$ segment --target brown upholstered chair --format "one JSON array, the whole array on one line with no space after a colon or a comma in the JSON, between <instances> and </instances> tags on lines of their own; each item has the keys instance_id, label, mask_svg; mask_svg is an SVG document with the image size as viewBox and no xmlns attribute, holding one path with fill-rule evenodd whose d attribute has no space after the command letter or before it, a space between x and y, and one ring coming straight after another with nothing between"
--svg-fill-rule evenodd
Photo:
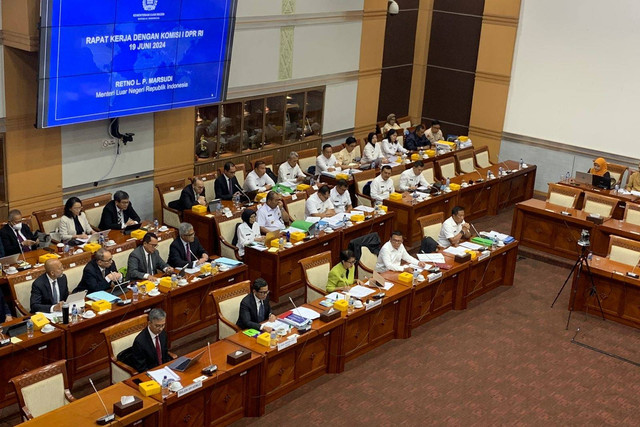
<instances>
[{"instance_id":1,"label":"brown upholstered chair","mask_svg":"<svg viewBox=\"0 0 640 427\"><path fill-rule=\"evenodd\" d=\"M237 224L242 223L241 213L237 213L230 218L216 215L215 220L218 236L220 240L220 246L221 256L233 259L241 259L240 255L239 255L237 246L232 244L236 231Z\"/></svg>"},{"instance_id":2,"label":"brown upholstered chair","mask_svg":"<svg viewBox=\"0 0 640 427\"><path fill-rule=\"evenodd\" d=\"M246 280L226 287L214 290L208 294L213 298L218 318L218 339L222 339L234 334L241 330L236 324L239 316L239 309L241 301L246 295L250 293L250 281Z\"/></svg>"},{"instance_id":3,"label":"brown upholstered chair","mask_svg":"<svg viewBox=\"0 0 640 427\"><path fill-rule=\"evenodd\" d=\"M242 188L244 183L244 181L246 174L246 168L244 164L235 164L236 172L235 171L235 176L237 180L240 187ZM219 168L218 171L218 176L222 175L223 173L223 168Z\"/></svg>"},{"instance_id":4,"label":"brown upholstered chair","mask_svg":"<svg viewBox=\"0 0 640 427\"><path fill-rule=\"evenodd\" d=\"M375 169L370 169L372 170L367 170L360 173L354 174L354 179L356 190L356 195L358 199L358 204L367 206L372 207L374 206L374 202L372 198L363 194L363 189L367 182L372 181L375 177L377 173Z\"/></svg>"},{"instance_id":5,"label":"brown upholstered chair","mask_svg":"<svg viewBox=\"0 0 640 427\"><path fill-rule=\"evenodd\" d=\"M623 221L630 224L636 225L640 225L640 205L627 202L626 205Z\"/></svg>"},{"instance_id":6,"label":"brown upholstered chair","mask_svg":"<svg viewBox=\"0 0 640 427\"><path fill-rule=\"evenodd\" d=\"M612 184L612 186L618 184L620 188L624 188L622 181L626 172L628 171L628 167L618 164L608 163L607 166L610 176L610 177L615 179L615 183Z\"/></svg>"},{"instance_id":7,"label":"brown upholstered chair","mask_svg":"<svg viewBox=\"0 0 640 427\"><path fill-rule=\"evenodd\" d=\"M103 329L101 331L105 339L110 360L110 374L111 384L123 381L137 374L135 369L117 360L117 355L124 350L132 346L136 336L147 326L148 320L147 313L139 316L129 319Z\"/></svg>"},{"instance_id":8,"label":"brown upholstered chair","mask_svg":"<svg viewBox=\"0 0 640 427\"><path fill-rule=\"evenodd\" d=\"M293 195L283 196L283 202L284 206L288 213L290 217L292 222L298 220L305 220L305 206L307 198L307 192L296 192L295 195L295 201Z\"/></svg>"},{"instance_id":9,"label":"brown upholstered chair","mask_svg":"<svg viewBox=\"0 0 640 427\"><path fill-rule=\"evenodd\" d=\"M394 190L398 191L399 187L400 177L402 173L406 170L406 168L404 164L401 165L393 166L391 172L392 173L391 178L393 182Z\"/></svg>"},{"instance_id":10,"label":"brown upholstered chair","mask_svg":"<svg viewBox=\"0 0 640 427\"><path fill-rule=\"evenodd\" d=\"M200 175L195 176L203 181L205 189L205 195L207 200L211 200L216 198L214 187L214 182L218 175L215 171Z\"/></svg>"},{"instance_id":11,"label":"brown upholstered chair","mask_svg":"<svg viewBox=\"0 0 640 427\"><path fill-rule=\"evenodd\" d=\"M48 234L54 231L58 228L59 222L61 217L64 213L64 206L52 208L36 211L32 213L36 218L38 225L39 230L43 232Z\"/></svg>"},{"instance_id":12,"label":"brown upholstered chair","mask_svg":"<svg viewBox=\"0 0 640 427\"><path fill-rule=\"evenodd\" d=\"M377 256L369 250L367 246L361 246L361 255L358 261L357 270L357 278L364 281L366 277L372 277L377 261Z\"/></svg>"},{"instance_id":13,"label":"brown upholstered chair","mask_svg":"<svg viewBox=\"0 0 640 427\"><path fill-rule=\"evenodd\" d=\"M456 169L459 174L471 173L475 171L475 164L473 151L469 150L465 150L460 152L456 152L454 155L456 165Z\"/></svg>"},{"instance_id":14,"label":"brown upholstered chair","mask_svg":"<svg viewBox=\"0 0 640 427\"><path fill-rule=\"evenodd\" d=\"M487 146L484 146L474 150L474 154L476 165L476 167L481 168L489 168L494 164L490 160L489 150Z\"/></svg>"},{"instance_id":15,"label":"brown upholstered chair","mask_svg":"<svg viewBox=\"0 0 640 427\"><path fill-rule=\"evenodd\" d=\"M162 208L162 223L175 228L178 228L181 221L181 212L168 206L170 202L179 200L181 192L185 185L185 180L181 179L165 183L161 183L156 185Z\"/></svg>"},{"instance_id":16,"label":"brown upholstered chair","mask_svg":"<svg viewBox=\"0 0 640 427\"><path fill-rule=\"evenodd\" d=\"M444 215L441 211L437 213L431 214L419 217L417 220L420 225L420 228L422 232L422 238L430 237L437 241L442 225L444 221Z\"/></svg>"},{"instance_id":17,"label":"brown upholstered chair","mask_svg":"<svg viewBox=\"0 0 640 427\"><path fill-rule=\"evenodd\" d=\"M329 273L331 269L331 252L327 251L322 253L304 258L298 261L300 266L305 285L305 292L306 302L308 303L327 295L326 289Z\"/></svg>"},{"instance_id":18,"label":"brown upholstered chair","mask_svg":"<svg viewBox=\"0 0 640 427\"><path fill-rule=\"evenodd\" d=\"M438 160L435 161L438 177L441 179L453 178L457 175L455 165L455 161L453 157L449 157L444 159Z\"/></svg>"},{"instance_id":19,"label":"brown upholstered chair","mask_svg":"<svg viewBox=\"0 0 640 427\"><path fill-rule=\"evenodd\" d=\"M571 208L575 209L580 195L582 194L582 190L564 185L549 183L548 186L547 202L565 208Z\"/></svg>"},{"instance_id":20,"label":"brown upholstered chair","mask_svg":"<svg viewBox=\"0 0 640 427\"><path fill-rule=\"evenodd\" d=\"M88 221L95 230L99 230L99 225L102 213L104 206L112 200L112 195L113 194L109 193L104 194L82 200L83 210L84 211Z\"/></svg>"},{"instance_id":21,"label":"brown upholstered chair","mask_svg":"<svg viewBox=\"0 0 640 427\"><path fill-rule=\"evenodd\" d=\"M277 171L278 170L274 169L274 163L272 154L264 157L257 158L251 161L251 165L252 171L255 167L256 162L260 161L264 161L267 168L271 169L272 172L277 175Z\"/></svg>"},{"instance_id":22,"label":"brown upholstered chair","mask_svg":"<svg viewBox=\"0 0 640 427\"><path fill-rule=\"evenodd\" d=\"M617 206L618 200L614 198L590 192L585 192L584 199L584 204L582 210L590 214L598 214L602 217L607 218L611 217L614 209Z\"/></svg>"},{"instance_id":23,"label":"brown upholstered chair","mask_svg":"<svg viewBox=\"0 0 640 427\"><path fill-rule=\"evenodd\" d=\"M307 174L308 168L312 166L315 166L316 162L316 158L318 154L318 150L315 148L308 148L310 149L301 150L297 152L299 156L298 164L303 173Z\"/></svg>"},{"instance_id":24,"label":"brown upholstered chair","mask_svg":"<svg viewBox=\"0 0 640 427\"><path fill-rule=\"evenodd\" d=\"M636 266L640 260L640 241L633 240L624 238L619 236L611 235L609 245L607 257L611 260L632 266Z\"/></svg>"},{"instance_id":25,"label":"brown upholstered chair","mask_svg":"<svg viewBox=\"0 0 640 427\"><path fill-rule=\"evenodd\" d=\"M44 268L39 268L37 269L31 269L9 276L8 280L14 303L17 311L23 315L30 315L30 299L32 284L34 280L44 273Z\"/></svg>"}]
</instances>

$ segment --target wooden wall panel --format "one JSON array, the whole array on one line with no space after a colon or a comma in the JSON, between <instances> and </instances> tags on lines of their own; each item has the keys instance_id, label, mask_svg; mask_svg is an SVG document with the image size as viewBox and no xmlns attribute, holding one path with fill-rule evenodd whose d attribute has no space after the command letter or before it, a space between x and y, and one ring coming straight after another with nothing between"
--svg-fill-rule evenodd
<instances>
[{"instance_id":1,"label":"wooden wall panel","mask_svg":"<svg viewBox=\"0 0 640 427\"><path fill-rule=\"evenodd\" d=\"M423 117L430 120L437 119L444 123L456 124L466 128L468 125L471 112L475 76L471 73L433 67L428 67L428 77L425 88L425 92L423 108Z\"/></svg>"},{"instance_id":2,"label":"wooden wall panel","mask_svg":"<svg viewBox=\"0 0 640 427\"><path fill-rule=\"evenodd\" d=\"M476 67L482 20L481 16L472 16L443 13L434 10L430 40L428 64L431 65L467 71L474 72Z\"/></svg>"},{"instance_id":3,"label":"wooden wall panel","mask_svg":"<svg viewBox=\"0 0 640 427\"><path fill-rule=\"evenodd\" d=\"M422 109L424 98L425 85L427 70L427 63L430 40L433 5L433 0L420 0L419 5L418 16L416 28L413 69L411 84L411 92L409 104L409 113L412 123L420 121L422 116Z\"/></svg>"},{"instance_id":4,"label":"wooden wall panel","mask_svg":"<svg viewBox=\"0 0 640 427\"><path fill-rule=\"evenodd\" d=\"M434 10L440 10L450 12L463 14L478 15L482 15L484 8L485 0L434 0Z\"/></svg>"},{"instance_id":5,"label":"wooden wall panel","mask_svg":"<svg viewBox=\"0 0 640 427\"><path fill-rule=\"evenodd\" d=\"M405 11L401 9L400 13L395 16L389 16L386 22L384 51L382 68L413 63L416 29L418 14L418 9Z\"/></svg>"},{"instance_id":6,"label":"wooden wall panel","mask_svg":"<svg viewBox=\"0 0 640 427\"><path fill-rule=\"evenodd\" d=\"M40 0L2 0L2 21L3 43L5 46L9 46L23 50L33 52L38 50L39 46L39 36Z\"/></svg>"},{"instance_id":7,"label":"wooden wall panel","mask_svg":"<svg viewBox=\"0 0 640 427\"><path fill-rule=\"evenodd\" d=\"M383 69L382 73L378 114L378 121L386 120L387 115L393 112L398 118L409 115L409 103L411 88L411 82L413 71L412 63L407 65Z\"/></svg>"},{"instance_id":8,"label":"wooden wall panel","mask_svg":"<svg viewBox=\"0 0 640 427\"><path fill-rule=\"evenodd\" d=\"M517 28L510 26L500 25L485 23L482 28L482 35L478 52L478 58L476 72L490 74L506 78L510 77L513 60L513 55L505 55L505 53L511 46L511 51L515 45L516 34Z\"/></svg>"},{"instance_id":9,"label":"wooden wall panel","mask_svg":"<svg viewBox=\"0 0 640 427\"><path fill-rule=\"evenodd\" d=\"M520 0L515 1L513 0L485 0L484 11L484 17L490 16L510 18L515 19L519 18L521 4Z\"/></svg>"}]
</instances>

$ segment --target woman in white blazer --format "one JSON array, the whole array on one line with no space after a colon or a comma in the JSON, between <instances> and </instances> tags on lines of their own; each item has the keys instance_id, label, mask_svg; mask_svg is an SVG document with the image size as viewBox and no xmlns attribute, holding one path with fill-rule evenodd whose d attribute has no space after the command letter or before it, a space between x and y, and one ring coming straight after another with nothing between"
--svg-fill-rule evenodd
<instances>
[{"instance_id":1,"label":"woman in white blazer","mask_svg":"<svg viewBox=\"0 0 640 427\"><path fill-rule=\"evenodd\" d=\"M70 197L65 204L64 214L61 218L59 224L59 230L63 241L80 238L81 239L85 239L94 232L88 221L84 212L82 212L82 203L80 199L76 197Z\"/></svg>"},{"instance_id":2,"label":"woman in white blazer","mask_svg":"<svg viewBox=\"0 0 640 427\"><path fill-rule=\"evenodd\" d=\"M380 145L377 140L377 136L374 132L368 133L367 142L364 147L363 154L361 161L362 166L363 165L369 164L381 158L382 163L388 163L388 160L383 156Z\"/></svg>"}]
</instances>

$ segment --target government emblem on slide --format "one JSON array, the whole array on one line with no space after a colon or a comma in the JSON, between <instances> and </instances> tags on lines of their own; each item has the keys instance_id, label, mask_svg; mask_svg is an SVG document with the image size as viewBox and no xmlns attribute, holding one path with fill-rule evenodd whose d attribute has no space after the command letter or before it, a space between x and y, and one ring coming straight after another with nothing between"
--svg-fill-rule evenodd
<instances>
[{"instance_id":1,"label":"government emblem on slide","mask_svg":"<svg viewBox=\"0 0 640 427\"><path fill-rule=\"evenodd\" d=\"M158 1L159 0L142 0L142 4L145 11L154 11L156 8Z\"/></svg>"}]
</instances>

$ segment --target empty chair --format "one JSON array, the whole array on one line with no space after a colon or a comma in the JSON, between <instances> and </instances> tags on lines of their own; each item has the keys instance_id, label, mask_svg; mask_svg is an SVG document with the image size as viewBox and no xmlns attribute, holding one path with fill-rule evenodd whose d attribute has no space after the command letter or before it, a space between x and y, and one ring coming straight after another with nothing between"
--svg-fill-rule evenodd
<instances>
[{"instance_id":1,"label":"empty chair","mask_svg":"<svg viewBox=\"0 0 640 427\"><path fill-rule=\"evenodd\" d=\"M181 221L181 212L174 208L170 207L170 203L178 200L185 183L184 179L158 184L156 185L162 208L162 223L177 229Z\"/></svg>"},{"instance_id":2,"label":"empty chair","mask_svg":"<svg viewBox=\"0 0 640 427\"><path fill-rule=\"evenodd\" d=\"M623 221L627 223L640 226L640 205L627 202L626 205Z\"/></svg>"},{"instance_id":3,"label":"empty chair","mask_svg":"<svg viewBox=\"0 0 640 427\"><path fill-rule=\"evenodd\" d=\"M303 173L307 174L310 166L315 166L317 154L317 148L311 148L309 149L301 150L297 152L299 156L298 164Z\"/></svg>"},{"instance_id":4,"label":"empty chair","mask_svg":"<svg viewBox=\"0 0 640 427\"><path fill-rule=\"evenodd\" d=\"M84 212L90 225L96 230L98 230L102 212L104 206L112 200L112 193L107 193L101 195L85 199L82 202Z\"/></svg>"},{"instance_id":5,"label":"empty chair","mask_svg":"<svg viewBox=\"0 0 640 427\"><path fill-rule=\"evenodd\" d=\"M293 200L293 195L284 196L283 199L284 206L288 213L292 221L301 220L305 220L305 207L307 196L307 194L303 192L299 193L295 193L295 200Z\"/></svg>"},{"instance_id":6,"label":"empty chair","mask_svg":"<svg viewBox=\"0 0 640 427\"><path fill-rule=\"evenodd\" d=\"M426 180L429 184L433 184L435 181L434 166L433 162L425 162L424 170L423 170L422 174Z\"/></svg>"},{"instance_id":7,"label":"empty chair","mask_svg":"<svg viewBox=\"0 0 640 427\"><path fill-rule=\"evenodd\" d=\"M582 192L582 190L564 185L561 185L553 183L548 183L549 188L546 201L552 204L566 208L575 209L579 198Z\"/></svg>"},{"instance_id":8,"label":"empty chair","mask_svg":"<svg viewBox=\"0 0 640 427\"><path fill-rule=\"evenodd\" d=\"M137 335L147 326L148 320L148 315L144 314L108 327L101 330L107 344L107 348L110 360L110 372L111 384L126 380L137 373L135 369L117 359L118 354L132 346Z\"/></svg>"},{"instance_id":9,"label":"empty chair","mask_svg":"<svg viewBox=\"0 0 640 427\"><path fill-rule=\"evenodd\" d=\"M454 154L457 169L458 173L471 173L475 171L475 165L473 152L470 150L465 150L458 153L458 152Z\"/></svg>"},{"instance_id":10,"label":"empty chair","mask_svg":"<svg viewBox=\"0 0 640 427\"><path fill-rule=\"evenodd\" d=\"M331 264L331 251L327 251L322 253L305 258L298 261L300 266L306 289L305 295L307 303L311 302L320 298L327 294L326 289L329 273L332 267Z\"/></svg>"},{"instance_id":11,"label":"empty chair","mask_svg":"<svg viewBox=\"0 0 640 427\"><path fill-rule=\"evenodd\" d=\"M607 257L611 260L632 266L636 266L640 260L640 241L636 241L618 236L611 235L610 238L608 253Z\"/></svg>"},{"instance_id":12,"label":"empty chair","mask_svg":"<svg viewBox=\"0 0 640 427\"><path fill-rule=\"evenodd\" d=\"M237 225L241 223L242 221L241 215L237 214L231 218L216 216L215 220L218 236L220 240L220 246L221 256L233 259L240 259L237 246L232 244L236 231Z\"/></svg>"},{"instance_id":13,"label":"empty chair","mask_svg":"<svg viewBox=\"0 0 640 427\"><path fill-rule=\"evenodd\" d=\"M487 146L483 146L475 150L474 151L475 162L477 167L482 168L489 168L494 164L490 160L489 151Z\"/></svg>"},{"instance_id":14,"label":"empty chair","mask_svg":"<svg viewBox=\"0 0 640 427\"><path fill-rule=\"evenodd\" d=\"M455 168L455 161L453 157L442 159L435 162L438 169L438 174L441 179L453 178L457 175Z\"/></svg>"},{"instance_id":15,"label":"empty chair","mask_svg":"<svg viewBox=\"0 0 640 427\"><path fill-rule=\"evenodd\" d=\"M239 309L241 301L250 291L250 280L239 282L239 283L212 291L209 295L213 298L218 316L218 339L222 339L234 334L241 330L236 324L239 316Z\"/></svg>"},{"instance_id":16,"label":"empty chair","mask_svg":"<svg viewBox=\"0 0 640 427\"><path fill-rule=\"evenodd\" d=\"M52 208L33 212L33 214L36 218L38 224L38 228L43 232L49 234L57 229L59 224L60 218L64 213L64 207L60 206L61 207Z\"/></svg>"},{"instance_id":17,"label":"empty chair","mask_svg":"<svg viewBox=\"0 0 640 427\"><path fill-rule=\"evenodd\" d=\"M616 179L612 186L618 184L620 188L624 188L622 181L624 178L624 174L628 171L628 167L618 164L608 163L607 166L608 172L609 170L610 177Z\"/></svg>"},{"instance_id":18,"label":"empty chair","mask_svg":"<svg viewBox=\"0 0 640 427\"><path fill-rule=\"evenodd\" d=\"M584 201L583 211L589 214L597 214L604 218L611 217L614 210L617 204L618 200L614 198L601 195L589 192L585 192Z\"/></svg>"},{"instance_id":19,"label":"empty chair","mask_svg":"<svg viewBox=\"0 0 640 427\"><path fill-rule=\"evenodd\" d=\"M437 241L442 225L444 221L444 215L441 211L433 214L427 215L417 218L419 224L422 232L422 238L430 237Z\"/></svg>"},{"instance_id":20,"label":"empty chair","mask_svg":"<svg viewBox=\"0 0 640 427\"><path fill-rule=\"evenodd\" d=\"M358 204L371 207L374 205L373 200L370 196L366 196L363 191L366 184L374 179L376 175L376 171L372 169L360 173L354 174L354 180L356 188L356 195L358 200Z\"/></svg>"},{"instance_id":21,"label":"empty chair","mask_svg":"<svg viewBox=\"0 0 640 427\"><path fill-rule=\"evenodd\" d=\"M373 273L377 259L377 255L381 246L380 237L376 231L362 236L358 237L350 241L348 247L349 250L353 251L355 256L358 261L358 265L356 271L357 276L360 280L364 280L365 277L371 277Z\"/></svg>"}]
</instances>

